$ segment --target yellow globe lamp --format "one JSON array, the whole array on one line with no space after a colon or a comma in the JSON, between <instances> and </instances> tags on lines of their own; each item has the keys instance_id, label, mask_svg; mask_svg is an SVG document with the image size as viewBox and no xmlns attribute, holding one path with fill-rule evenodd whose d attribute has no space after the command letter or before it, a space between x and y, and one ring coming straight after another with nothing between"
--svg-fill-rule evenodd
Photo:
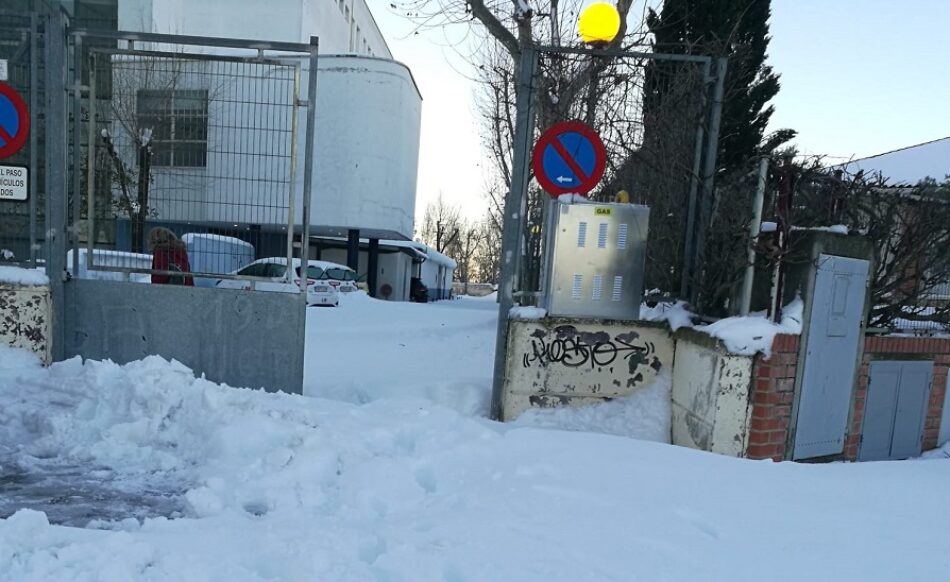
<instances>
[{"instance_id":1,"label":"yellow globe lamp","mask_svg":"<svg viewBox=\"0 0 950 582\"><path fill-rule=\"evenodd\" d=\"M579 34L583 42L589 44L605 44L611 42L617 35L620 29L620 15L616 8L611 4L604 2L595 2L586 7L579 16L578 27Z\"/></svg>"}]
</instances>

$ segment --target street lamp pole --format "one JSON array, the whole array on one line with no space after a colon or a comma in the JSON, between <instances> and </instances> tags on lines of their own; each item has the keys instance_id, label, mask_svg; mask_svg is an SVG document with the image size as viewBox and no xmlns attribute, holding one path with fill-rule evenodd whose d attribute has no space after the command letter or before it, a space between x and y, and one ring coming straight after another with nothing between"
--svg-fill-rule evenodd
<instances>
[{"instance_id":1,"label":"street lamp pole","mask_svg":"<svg viewBox=\"0 0 950 582\"><path fill-rule=\"evenodd\" d=\"M511 187L505 202L502 241L500 282L498 287L499 307L491 407L491 419L503 420L502 397L506 374L509 313L514 305L515 286L518 276L521 257L521 245L529 174L527 166L534 124L531 103L532 94L531 86L535 71L537 54L533 46L526 46L521 49L519 72L516 91L516 125L515 129Z\"/></svg>"}]
</instances>

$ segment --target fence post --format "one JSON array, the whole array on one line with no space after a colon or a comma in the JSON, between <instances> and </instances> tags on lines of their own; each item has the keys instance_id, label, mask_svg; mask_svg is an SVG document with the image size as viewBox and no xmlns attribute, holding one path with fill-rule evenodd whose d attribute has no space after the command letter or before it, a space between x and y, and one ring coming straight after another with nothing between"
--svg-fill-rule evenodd
<instances>
[{"instance_id":1,"label":"fence post","mask_svg":"<svg viewBox=\"0 0 950 582\"><path fill-rule=\"evenodd\" d=\"M503 225L500 282L498 289L499 299L499 313L497 329L491 407L491 418L498 420L503 420L502 398L506 373L509 312L514 304L514 287L518 279L528 177L528 161L533 132L532 104L532 84L536 63L536 50L530 46L524 46L521 53L516 96L516 124L513 145L513 159L511 188L505 204Z\"/></svg>"},{"instance_id":2,"label":"fence post","mask_svg":"<svg viewBox=\"0 0 950 582\"><path fill-rule=\"evenodd\" d=\"M697 123L694 147L693 165L691 169L689 189L686 209L687 213L684 240L684 246L683 261L680 276L680 298L687 299L692 285L692 273L696 235L695 225L697 205L697 196L702 169L703 149L705 133L705 123L701 118ZM711 60L706 60L703 65L703 82L706 83L711 77ZM704 98L704 103L708 102L708 94Z\"/></svg>"},{"instance_id":3,"label":"fence post","mask_svg":"<svg viewBox=\"0 0 950 582\"><path fill-rule=\"evenodd\" d=\"M66 242L66 188L67 149L66 88L66 54L64 17L59 3L53 3L49 9L45 30L46 96L45 166L46 214L46 272L50 280L52 307L51 337L50 337L52 361L62 361L65 356L65 313L64 290Z\"/></svg>"},{"instance_id":4,"label":"fence post","mask_svg":"<svg viewBox=\"0 0 950 582\"><path fill-rule=\"evenodd\" d=\"M309 250L310 243L309 236L311 219L312 183L315 143L315 132L317 85L317 77L319 38L311 35L310 40L311 49L309 55L307 113L307 125L305 133L305 142L304 179L301 222L302 226L301 245L300 253L302 260L302 265L306 265L310 255ZM300 277L303 284L304 277Z\"/></svg>"},{"instance_id":5,"label":"fence post","mask_svg":"<svg viewBox=\"0 0 950 582\"><path fill-rule=\"evenodd\" d=\"M721 57L716 60L716 81L710 106L710 116L707 146L703 171L702 196L700 206L699 227L696 235L695 256L691 285L690 302L695 306L699 297L699 283L702 279L702 273L704 266L704 254L706 234L711 222L711 217L715 193L714 189L717 160L718 142L721 120L721 114L724 95L724 85L728 61L727 57Z\"/></svg>"},{"instance_id":6,"label":"fence post","mask_svg":"<svg viewBox=\"0 0 950 582\"><path fill-rule=\"evenodd\" d=\"M753 206L753 218L750 224L747 264L744 275L739 303L739 315L744 316L749 315L755 271L755 248L761 228L761 223L768 168L768 158L764 157L760 159L757 186Z\"/></svg>"},{"instance_id":7,"label":"fence post","mask_svg":"<svg viewBox=\"0 0 950 582\"><path fill-rule=\"evenodd\" d=\"M32 130L29 136L30 157L29 202L29 230L30 252L30 264L34 269L37 265L37 254L38 256L36 222L38 209L37 205L38 177L38 146L37 131L39 127L38 114L40 107L38 102L39 96L39 60L37 39L40 28L38 14L31 11L30 20L30 96L29 96L31 123Z\"/></svg>"}]
</instances>

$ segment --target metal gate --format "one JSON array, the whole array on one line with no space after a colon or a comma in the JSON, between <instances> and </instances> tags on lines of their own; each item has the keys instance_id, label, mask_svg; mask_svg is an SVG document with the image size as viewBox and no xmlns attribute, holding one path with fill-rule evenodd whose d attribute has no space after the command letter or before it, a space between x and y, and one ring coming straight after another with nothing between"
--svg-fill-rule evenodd
<instances>
[{"instance_id":1,"label":"metal gate","mask_svg":"<svg viewBox=\"0 0 950 582\"><path fill-rule=\"evenodd\" d=\"M866 404L863 422L859 460L866 461L901 459L918 456L921 452L924 427L933 369L933 363L929 361L875 361L870 364Z\"/></svg>"},{"instance_id":2,"label":"metal gate","mask_svg":"<svg viewBox=\"0 0 950 582\"><path fill-rule=\"evenodd\" d=\"M53 9L38 16L45 29L44 48L47 95L44 105L46 171L48 256L46 263L54 299L53 357L59 359L75 356L126 362L152 354L177 359L211 380L236 385L301 393L308 276L292 255L306 256L309 224L315 114L317 38L307 44L88 30L69 27L69 14ZM234 262L211 260L182 276L179 258L169 265L154 259L147 242L163 245L186 234L252 247L246 258L271 257L284 262L282 293L253 291L260 280L213 267ZM213 287L219 280L240 280L249 290Z\"/></svg>"},{"instance_id":3,"label":"metal gate","mask_svg":"<svg viewBox=\"0 0 950 582\"><path fill-rule=\"evenodd\" d=\"M44 23L35 13L0 8L0 58L5 64L5 78L0 79L15 89L24 99L30 111L30 131L28 140L24 148L10 157L0 161L0 164L26 167L28 188L27 200L13 200L0 198L0 264L12 264L34 268L43 257L42 246L44 241L45 193L42 189L44 156L37 146L45 131L45 118L39 114L45 95L43 79L43 55Z\"/></svg>"},{"instance_id":4,"label":"metal gate","mask_svg":"<svg viewBox=\"0 0 950 582\"><path fill-rule=\"evenodd\" d=\"M793 459L804 459L838 454L843 452L851 399L854 387L862 329L869 265L868 261L828 255L819 255L814 287L810 304L809 323L806 339L804 366L799 393Z\"/></svg>"}]
</instances>

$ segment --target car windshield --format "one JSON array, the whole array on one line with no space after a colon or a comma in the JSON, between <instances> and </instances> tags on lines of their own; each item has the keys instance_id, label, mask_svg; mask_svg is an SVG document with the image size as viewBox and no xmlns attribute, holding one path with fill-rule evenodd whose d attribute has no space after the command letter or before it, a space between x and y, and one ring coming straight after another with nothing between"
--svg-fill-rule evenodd
<instances>
[{"instance_id":1,"label":"car windshield","mask_svg":"<svg viewBox=\"0 0 950 582\"><path fill-rule=\"evenodd\" d=\"M324 278L324 273L323 269L315 266L308 266L307 271L307 278L310 279L315 279L313 280ZM296 271L298 276L300 275L300 267L297 267Z\"/></svg>"},{"instance_id":2,"label":"car windshield","mask_svg":"<svg viewBox=\"0 0 950 582\"><path fill-rule=\"evenodd\" d=\"M325 271L326 278L335 280L346 281L356 281L356 273L350 270L339 268L330 268Z\"/></svg>"}]
</instances>

